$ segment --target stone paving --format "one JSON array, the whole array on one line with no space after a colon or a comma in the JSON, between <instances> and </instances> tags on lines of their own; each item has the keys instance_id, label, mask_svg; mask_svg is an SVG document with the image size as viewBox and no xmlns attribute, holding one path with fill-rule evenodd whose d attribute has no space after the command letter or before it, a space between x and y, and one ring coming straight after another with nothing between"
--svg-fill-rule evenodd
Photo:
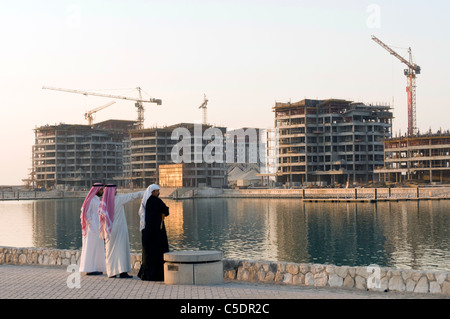
<instances>
[{"instance_id":1,"label":"stone paving","mask_svg":"<svg viewBox=\"0 0 450 319\"><path fill-rule=\"evenodd\" d=\"M135 276L131 279L109 278L105 275L91 276L79 275L61 266L17 265L4 264L0 266L0 299L187 299L191 300L198 299L292 299L450 299L450 297L444 295L389 292L371 292L362 290L339 288L320 288L301 286L249 283L234 281L225 281L221 284L215 285L167 285L162 282L150 282L142 281Z\"/></svg>"}]
</instances>

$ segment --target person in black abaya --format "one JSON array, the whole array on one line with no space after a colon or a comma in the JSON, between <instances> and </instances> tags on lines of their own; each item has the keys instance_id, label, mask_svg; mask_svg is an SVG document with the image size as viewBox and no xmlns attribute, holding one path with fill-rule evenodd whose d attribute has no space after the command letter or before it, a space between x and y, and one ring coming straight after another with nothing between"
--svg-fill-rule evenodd
<instances>
[{"instance_id":1,"label":"person in black abaya","mask_svg":"<svg viewBox=\"0 0 450 319\"><path fill-rule=\"evenodd\" d=\"M164 261L163 257L164 253L169 252L168 240L164 222L165 217L169 215L169 209L159 197L160 188L157 184L152 184L147 189L142 201L139 214L141 218L140 223L142 235L142 264L138 276L141 280L156 281L164 281Z\"/></svg>"}]
</instances>

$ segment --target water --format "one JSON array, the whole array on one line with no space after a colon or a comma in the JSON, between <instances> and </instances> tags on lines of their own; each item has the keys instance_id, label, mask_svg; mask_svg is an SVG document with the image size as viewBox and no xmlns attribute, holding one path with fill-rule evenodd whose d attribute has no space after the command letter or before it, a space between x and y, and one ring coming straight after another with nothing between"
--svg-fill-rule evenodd
<instances>
[{"instance_id":1,"label":"water","mask_svg":"<svg viewBox=\"0 0 450 319\"><path fill-rule=\"evenodd\" d=\"M250 259L357 266L374 264L397 268L450 271L450 200L365 203L307 203L294 199L216 199L195 199L180 201L164 200L170 208L170 216L165 220L171 250L209 249L222 251L225 258ZM0 246L29 247L43 247L63 249L81 249L81 230L79 214L83 199L61 199L57 200L0 201ZM131 252L141 253L141 238L137 213L140 200L136 200L126 205L126 214L130 237Z\"/></svg>"}]
</instances>

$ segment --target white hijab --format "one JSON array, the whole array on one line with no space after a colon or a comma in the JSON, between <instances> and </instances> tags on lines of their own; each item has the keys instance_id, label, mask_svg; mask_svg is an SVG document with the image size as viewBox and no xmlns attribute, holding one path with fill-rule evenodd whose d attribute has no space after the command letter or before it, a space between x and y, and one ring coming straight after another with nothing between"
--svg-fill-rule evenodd
<instances>
[{"instance_id":1,"label":"white hijab","mask_svg":"<svg viewBox=\"0 0 450 319\"><path fill-rule=\"evenodd\" d=\"M145 227L145 216L146 204L148 199L151 195L154 190L160 190L160 188L159 186L155 184L151 184L146 190L143 196L140 207L138 213L140 217L140 231L142 231Z\"/></svg>"}]
</instances>

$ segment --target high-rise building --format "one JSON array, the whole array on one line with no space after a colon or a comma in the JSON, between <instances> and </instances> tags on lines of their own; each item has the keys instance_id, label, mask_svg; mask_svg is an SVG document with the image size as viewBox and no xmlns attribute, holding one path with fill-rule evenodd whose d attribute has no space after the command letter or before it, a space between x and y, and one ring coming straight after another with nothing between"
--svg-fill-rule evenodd
<instances>
[{"instance_id":1,"label":"high-rise building","mask_svg":"<svg viewBox=\"0 0 450 319\"><path fill-rule=\"evenodd\" d=\"M135 187L145 187L153 183L161 183L167 185L180 185L179 181L168 181L169 176L182 176L182 186L189 187L222 187L226 185L227 173L224 150L225 142L224 137L217 145L216 149L212 148L213 155L207 151L211 144L210 133L216 131L220 137L225 136L226 128L207 125L188 123L181 123L161 128L136 129L130 131L130 171L126 172ZM214 156L210 161L206 156ZM162 170L159 166L163 165Z\"/></svg>"},{"instance_id":2,"label":"high-rise building","mask_svg":"<svg viewBox=\"0 0 450 319\"><path fill-rule=\"evenodd\" d=\"M227 183L227 172L225 160L225 142L226 128L218 128L207 125L184 123L159 128L137 129L134 121L110 120L93 125L63 124L42 126L35 129L35 142L32 153L33 158L31 178L27 180L31 186L41 188L57 188L86 189L96 182L113 183L123 187L146 187L152 183L160 183L193 187L224 187ZM182 177L182 181L167 181L174 176ZM160 178L160 165L165 165L161 171L165 175ZM177 139L183 134L182 143ZM214 141L214 131L218 139ZM182 133L177 135L173 132Z\"/></svg>"},{"instance_id":3,"label":"high-rise building","mask_svg":"<svg viewBox=\"0 0 450 319\"><path fill-rule=\"evenodd\" d=\"M32 174L31 182L35 188L63 188L68 187L76 189L89 189L94 182L115 183L117 176L122 175L123 167L123 141L128 129L134 126L135 121L128 121L110 120L93 125L95 126L71 124L47 125L35 128L35 143L32 150Z\"/></svg>"},{"instance_id":4,"label":"high-rise building","mask_svg":"<svg viewBox=\"0 0 450 319\"><path fill-rule=\"evenodd\" d=\"M278 164L277 181L289 186L312 185L323 186L339 184L346 184L365 183L373 180L374 168L383 165L383 140L390 137L392 133L392 121L393 115L389 106L367 105L338 99L318 100L307 99L294 103L276 103L273 109L275 113L275 127L278 133Z\"/></svg>"}]
</instances>

